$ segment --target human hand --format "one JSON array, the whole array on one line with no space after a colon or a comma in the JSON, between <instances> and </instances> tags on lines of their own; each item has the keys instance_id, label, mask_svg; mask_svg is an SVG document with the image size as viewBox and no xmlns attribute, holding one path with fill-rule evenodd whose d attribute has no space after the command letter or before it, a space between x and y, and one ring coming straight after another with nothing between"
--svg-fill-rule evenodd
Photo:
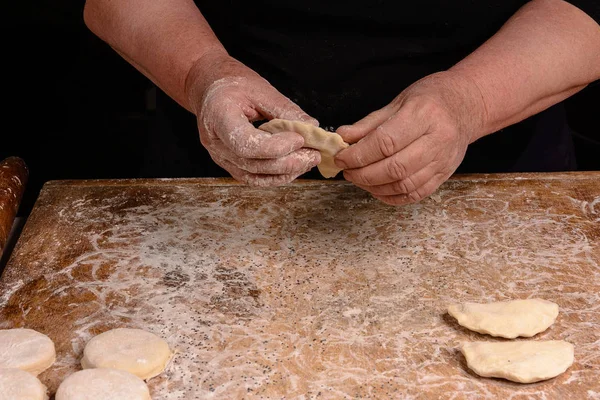
<instances>
[{"instance_id":1,"label":"human hand","mask_svg":"<svg viewBox=\"0 0 600 400\"><path fill-rule=\"evenodd\" d=\"M208 151L214 161L229 172L237 180L254 186L273 186L288 183L320 163L320 155L317 150L302 148L304 141L302 136L293 132L284 132L273 135L255 128L251 122L277 118L306 122L318 126L318 121L310 117L289 99L280 93L264 79L252 70L223 52L207 54L192 67L185 84L189 104L197 119L201 142Z\"/></svg>"},{"instance_id":2,"label":"human hand","mask_svg":"<svg viewBox=\"0 0 600 400\"><path fill-rule=\"evenodd\" d=\"M349 143L356 143L336 155L336 164L344 169L344 178L388 204L397 205L417 202L433 193L441 184L451 176L463 160L468 144L475 140L485 118L485 109L479 89L469 80L450 72L441 72L423 78L407 88L388 105L370 114L354 124L338 128L337 132Z\"/></svg>"}]
</instances>

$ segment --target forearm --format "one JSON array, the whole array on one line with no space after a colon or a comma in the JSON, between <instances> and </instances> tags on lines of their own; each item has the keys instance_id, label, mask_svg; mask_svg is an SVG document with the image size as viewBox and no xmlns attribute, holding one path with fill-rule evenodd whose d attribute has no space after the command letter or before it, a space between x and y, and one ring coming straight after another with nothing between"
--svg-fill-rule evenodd
<instances>
[{"instance_id":1,"label":"forearm","mask_svg":"<svg viewBox=\"0 0 600 400\"><path fill-rule=\"evenodd\" d=\"M482 120L473 133L472 141L529 117L571 96L591 82L600 79L600 26L586 14L572 5L561 0L533 0L520 9L494 36L475 51L449 70L473 84L481 98Z\"/></svg>"},{"instance_id":2,"label":"forearm","mask_svg":"<svg viewBox=\"0 0 600 400\"><path fill-rule=\"evenodd\" d=\"M185 84L189 71L199 59L208 54L225 50L192 0L163 0L150 2L142 0L86 0L84 12L84 20L89 29L106 42L125 59L181 105L191 111L185 92Z\"/></svg>"}]
</instances>

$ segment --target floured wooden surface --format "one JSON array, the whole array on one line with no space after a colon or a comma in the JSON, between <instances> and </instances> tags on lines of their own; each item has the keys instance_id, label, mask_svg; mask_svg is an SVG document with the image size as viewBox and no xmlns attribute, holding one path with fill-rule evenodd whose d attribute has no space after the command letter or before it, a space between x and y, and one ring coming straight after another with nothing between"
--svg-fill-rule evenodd
<instances>
[{"instance_id":1,"label":"floured wooden surface","mask_svg":"<svg viewBox=\"0 0 600 400\"><path fill-rule=\"evenodd\" d=\"M57 362L39 377L53 393L67 375L77 370L84 345L94 335L115 327L142 328L163 336L178 353L162 375L148 382L154 399L302 398L306 399L407 398L479 399L484 398L557 398L598 399L600 389L600 172L553 175L469 176L448 181L433 197L415 205L395 208L381 203L345 182L306 182L280 188L250 188L214 180L169 180L54 182L46 184L19 240L0 283L0 328L25 326L46 333L56 342ZM496 301L530 297L543 298L558 303L561 311L554 325L533 339L566 340L575 345L575 363L567 372L552 380L529 385L479 377L469 371L458 348L464 340L499 340L462 329L446 312L448 303Z\"/></svg>"}]
</instances>

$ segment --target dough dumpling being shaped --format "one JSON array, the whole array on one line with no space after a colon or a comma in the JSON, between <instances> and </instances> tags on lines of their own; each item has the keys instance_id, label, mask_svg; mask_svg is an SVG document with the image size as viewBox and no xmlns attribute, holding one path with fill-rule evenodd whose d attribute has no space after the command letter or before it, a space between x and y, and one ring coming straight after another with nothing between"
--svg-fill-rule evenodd
<instances>
[{"instance_id":1,"label":"dough dumpling being shaped","mask_svg":"<svg viewBox=\"0 0 600 400\"><path fill-rule=\"evenodd\" d=\"M0 368L0 400L48 400L47 389L37 377L26 371L15 368Z\"/></svg>"},{"instance_id":2,"label":"dough dumpling being shaped","mask_svg":"<svg viewBox=\"0 0 600 400\"><path fill-rule=\"evenodd\" d=\"M558 304L542 299L526 299L487 303L473 303L453 304L448 307L448 313L456 319L460 325L473 331L497 337L509 338L524 337L530 337L544 331L554 323L559 311Z\"/></svg>"},{"instance_id":3,"label":"dough dumpling being shaped","mask_svg":"<svg viewBox=\"0 0 600 400\"><path fill-rule=\"evenodd\" d=\"M35 377L50 367L54 362L56 358L55 346L52 340L46 335L32 329L22 328L0 330L0 368L16 368L32 373Z\"/></svg>"},{"instance_id":4,"label":"dough dumpling being shaped","mask_svg":"<svg viewBox=\"0 0 600 400\"><path fill-rule=\"evenodd\" d=\"M172 353L167 342L155 334L141 329L123 328L116 328L100 334L92 338L85 346L81 363L83 369L96 368L113 368L127 371L144 380L157 376L163 371L171 358Z\"/></svg>"},{"instance_id":5,"label":"dough dumpling being shaped","mask_svg":"<svg viewBox=\"0 0 600 400\"><path fill-rule=\"evenodd\" d=\"M77 371L66 378L59 386L55 396L55 400L98 400L102 399L106 400L110 399L119 400L151 400L150 392L145 382L140 378L126 371L116 369L104 368L96 368Z\"/></svg>"},{"instance_id":6,"label":"dough dumpling being shaped","mask_svg":"<svg viewBox=\"0 0 600 400\"><path fill-rule=\"evenodd\" d=\"M574 349L572 344L561 340L541 341L532 341L488 342L473 342L463 344L460 350L466 359L468 367L480 376L501 378L520 383L531 383L549 379L564 373L572 364L574 360Z\"/></svg>"},{"instance_id":7,"label":"dough dumpling being shaped","mask_svg":"<svg viewBox=\"0 0 600 400\"><path fill-rule=\"evenodd\" d=\"M334 132L330 132L310 124L301 122L281 119L274 119L259 126L259 129L274 134L284 132L295 132L303 136L305 142L304 147L315 149L320 151L321 157L321 162L317 165L322 176L329 178L335 177L342 169L336 166L334 162L334 156L343 149L349 147L349 144L344 141L341 136Z\"/></svg>"}]
</instances>

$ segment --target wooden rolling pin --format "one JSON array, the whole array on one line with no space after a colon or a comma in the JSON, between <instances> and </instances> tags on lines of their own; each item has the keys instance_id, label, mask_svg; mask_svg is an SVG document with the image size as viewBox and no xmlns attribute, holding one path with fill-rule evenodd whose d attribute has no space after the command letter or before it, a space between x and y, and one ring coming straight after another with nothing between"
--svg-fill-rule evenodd
<instances>
[{"instance_id":1,"label":"wooden rolling pin","mask_svg":"<svg viewBox=\"0 0 600 400\"><path fill-rule=\"evenodd\" d=\"M0 162L0 255L8 239L19 207L23 196L29 173L25 163L20 157L9 157Z\"/></svg>"}]
</instances>

